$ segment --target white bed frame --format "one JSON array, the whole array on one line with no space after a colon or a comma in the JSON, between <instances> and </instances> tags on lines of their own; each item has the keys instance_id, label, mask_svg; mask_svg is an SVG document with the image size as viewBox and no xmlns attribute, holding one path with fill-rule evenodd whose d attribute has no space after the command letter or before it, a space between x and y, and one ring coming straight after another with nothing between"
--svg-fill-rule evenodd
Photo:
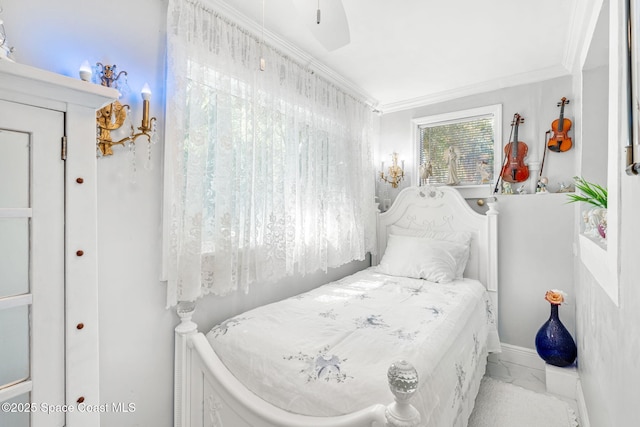
<instances>
[{"instance_id":1,"label":"white bed frame","mask_svg":"<svg viewBox=\"0 0 640 427\"><path fill-rule=\"evenodd\" d=\"M419 414L409 403L413 393L400 393L390 384L391 389L397 399L387 406L381 403L347 415L332 417L314 417L290 413L263 400L249 390L235 378L218 357L202 332L198 332L197 326L191 319L195 309L195 303L180 303L177 310L182 322L175 328L175 372L174 427L411 427L420 425ZM475 212L454 188L433 186L406 188L400 192L391 208L386 212L378 215L378 253L372 257L373 264L377 265L385 250L389 226L395 225L405 228L417 228L438 231L468 231L472 233L471 253L464 276L477 279L488 288L497 314L497 212L495 202L488 202L489 209L485 215Z\"/></svg>"}]
</instances>

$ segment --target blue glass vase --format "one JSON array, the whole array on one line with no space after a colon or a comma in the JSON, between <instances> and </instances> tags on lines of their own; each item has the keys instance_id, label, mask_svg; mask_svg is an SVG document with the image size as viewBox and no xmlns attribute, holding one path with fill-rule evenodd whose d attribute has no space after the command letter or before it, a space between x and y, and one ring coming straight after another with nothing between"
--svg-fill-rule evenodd
<instances>
[{"instance_id":1,"label":"blue glass vase","mask_svg":"<svg viewBox=\"0 0 640 427\"><path fill-rule=\"evenodd\" d=\"M539 355L545 362L555 366L562 367L570 365L574 362L577 356L577 348L574 340L569 332L559 319L558 312L559 305L551 304L551 314L549 318L541 327L536 335L535 341L536 349Z\"/></svg>"}]
</instances>

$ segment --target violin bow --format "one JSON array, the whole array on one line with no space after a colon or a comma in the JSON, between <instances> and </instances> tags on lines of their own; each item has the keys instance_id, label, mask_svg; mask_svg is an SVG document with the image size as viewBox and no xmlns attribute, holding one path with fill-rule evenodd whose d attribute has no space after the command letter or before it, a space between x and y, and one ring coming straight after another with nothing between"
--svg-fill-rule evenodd
<instances>
[{"instance_id":1,"label":"violin bow","mask_svg":"<svg viewBox=\"0 0 640 427\"><path fill-rule=\"evenodd\" d=\"M496 180L496 184L494 189L493 194L496 194L498 192L498 188L504 172L508 158L508 156L504 154L504 157L500 173ZM507 145L510 142L513 134L513 126L512 124L511 129ZM515 116L514 114L514 120L515 118L516 114ZM501 153L502 155L502 151L501 149Z\"/></svg>"},{"instance_id":2,"label":"violin bow","mask_svg":"<svg viewBox=\"0 0 640 427\"><path fill-rule=\"evenodd\" d=\"M541 178L543 173L544 164L548 147L547 145L551 131L552 130L548 130L545 134L545 138L543 152L543 157L539 173L539 178Z\"/></svg>"},{"instance_id":3,"label":"violin bow","mask_svg":"<svg viewBox=\"0 0 640 427\"><path fill-rule=\"evenodd\" d=\"M496 194L498 192L498 188L503 174L505 170L506 165L508 158L508 156L504 156L504 158L500 173L496 181L496 184L494 189L493 194Z\"/></svg>"}]
</instances>

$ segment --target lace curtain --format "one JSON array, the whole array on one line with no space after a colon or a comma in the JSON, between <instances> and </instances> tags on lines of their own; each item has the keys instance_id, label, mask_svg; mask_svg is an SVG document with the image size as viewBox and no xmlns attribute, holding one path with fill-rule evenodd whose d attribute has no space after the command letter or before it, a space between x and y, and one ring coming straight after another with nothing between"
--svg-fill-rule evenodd
<instances>
[{"instance_id":1,"label":"lace curtain","mask_svg":"<svg viewBox=\"0 0 640 427\"><path fill-rule=\"evenodd\" d=\"M220 15L204 3L192 0L170 0L168 14L168 69L165 185L170 207L167 213L168 243L166 273L169 286L169 306L181 301L192 301L204 294L224 295L239 290L247 292L251 284L269 284L295 272L303 274L338 266L353 260L362 259L375 248L374 172L371 149L375 116L368 106ZM265 58L266 68L260 72L260 58Z\"/></svg>"}]
</instances>

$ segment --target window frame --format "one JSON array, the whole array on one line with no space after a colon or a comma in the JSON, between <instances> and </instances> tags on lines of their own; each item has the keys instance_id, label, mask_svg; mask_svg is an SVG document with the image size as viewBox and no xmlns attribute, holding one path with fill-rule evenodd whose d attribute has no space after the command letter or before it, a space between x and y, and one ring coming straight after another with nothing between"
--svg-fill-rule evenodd
<instances>
[{"instance_id":1,"label":"window frame","mask_svg":"<svg viewBox=\"0 0 640 427\"><path fill-rule=\"evenodd\" d=\"M576 75L576 91L582 95L584 88L584 72L588 65L589 51L592 45L605 42L596 38L608 36L608 76L609 80L608 99L609 104L607 121L608 127L608 138L607 178L605 186L608 190L607 227L606 248L582 234L580 227L578 229L579 257L584 267L617 308L623 303L620 288L622 281L621 233L622 195L623 177L625 173L624 158L620 152L625 146L632 150L637 150L637 144L632 133L633 114L630 101L631 93L632 66L628 61L634 61L631 49L639 50L637 46L629 44L628 37L636 37L638 29L634 29L636 15L631 12L632 2L611 2L595 9L591 17L593 32L587 36L580 70ZM604 8L608 8L608 14L604 15L609 26L609 32L598 32L597 28L600 24L600 14L607 12ZM580 122L588 119L583 110ZM577 207L576 214L578 219L581 207ZM582 163L578 166L582 173Z\"/></svg>"},{"instance_id":2,"label":"window frame","mask_svg":"<svg viewBox=\"0 0 640 427\"><path fill-rule=\"evenodd\" d=\"M494 104L486 106L420 117L412 120L412 132L414 147L414 153L416 153L416 160L414 165L416 173L414 181L415 185L420 186L421 182L419 173L422 148L422 143L420 140L420 128L425 125L445 124L449 122L456 122L477 117L492 116L494 121L493 126L494 150L493 181L488 184L473 184L457 185L453 186L466 198L479 198L492 196L496 178L500 175L502 159L502 104ZM443 183L438 183L435 185L448 185Z\"/></svg>"}]
</instances>

